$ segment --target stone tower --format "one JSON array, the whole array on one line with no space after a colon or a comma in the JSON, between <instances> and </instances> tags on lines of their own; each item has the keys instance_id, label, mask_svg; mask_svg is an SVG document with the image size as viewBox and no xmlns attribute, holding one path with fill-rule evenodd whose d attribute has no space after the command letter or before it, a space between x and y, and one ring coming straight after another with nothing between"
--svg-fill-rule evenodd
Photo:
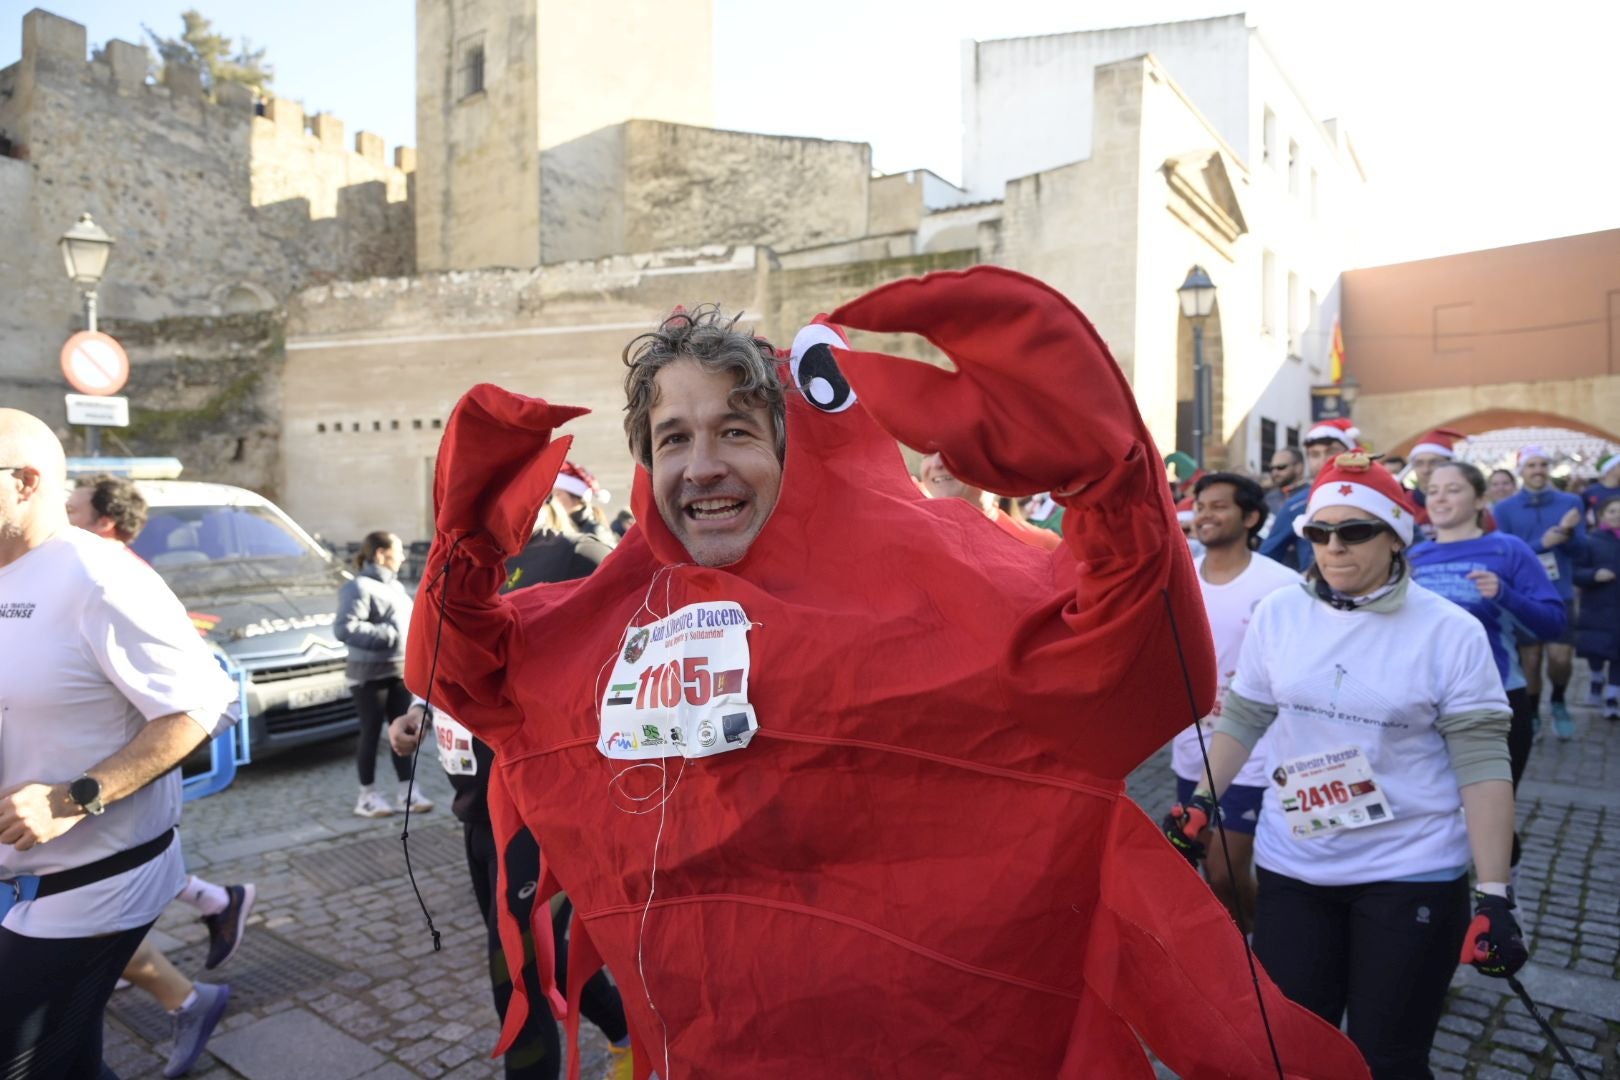
<instances>
[{"instance_id":1,"label":"stone tower","mask_svg":"<svg viewBox=\"0 0 1620 1080\"><path fill-rule=\"evenodd\" d=\"M541 262L541 152L600 128L636 117L706 126L713 121L712 0L417 0L417 110L418 166L415 195L418 268L423 271L501 266L530 267Z\"/></svg>"}]
</instances>

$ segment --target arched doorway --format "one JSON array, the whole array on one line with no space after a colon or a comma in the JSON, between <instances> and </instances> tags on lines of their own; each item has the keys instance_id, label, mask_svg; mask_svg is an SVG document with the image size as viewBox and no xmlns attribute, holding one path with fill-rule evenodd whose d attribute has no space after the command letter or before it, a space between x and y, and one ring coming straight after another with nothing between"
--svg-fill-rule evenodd
<instances>
[{"instance_id":1,"label":"arched doorway","mask_svg":"<svg viewBox=\"0 0 1620 1080\"><path fill-rule=\"evenodd\" d=\"M1502 467L1515 471L1517 451L1527 446L1537 446L1548 452L1554 460L1553 474L1556 481L1577 481L1595 476L1597 463L1602 457L1620 450L1620 434L1563 415L1529 410L1489 409L1448 420L1433 426L1448 428L1468 436L1467 442L1458 450L1461 458L1487 469ZM1391 453L1406 456L1425 432L1414 432L1392 448Z\"/></svg>"},{"instance_id":2,"label":"arched doorway","mask_svg":"<svg viewBox=\"0 0 1620 1080\"><path fill-rule=\"evenodd\" d=\"M1224 467L1227 457L1225 440L1223 339L1220 306L1218 297L1209 315L1204 320L1202 347L1204 364L1209 370L1209 423L1204 433L1204 460L1208 468ZM1177 311L1176 449L1196 458L1194 450L1195 366L1195 340L1193 320Z\"/></svg>"}]
</instances>

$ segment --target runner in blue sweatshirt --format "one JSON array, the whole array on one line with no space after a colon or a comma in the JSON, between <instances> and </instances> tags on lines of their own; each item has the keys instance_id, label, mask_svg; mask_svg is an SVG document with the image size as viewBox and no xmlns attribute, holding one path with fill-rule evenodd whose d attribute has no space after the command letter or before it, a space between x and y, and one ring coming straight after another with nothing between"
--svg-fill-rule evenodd
<instances>
[{"instance_id":1,"label":"runner in blue sweatshirt","mask_svg":"<svg viewBox=\"0 0 1620 1080\"><path fill-rule=\"evenodd\" d=\"M1582 499L1554 488L1550 480L1551 455L1539 447L1527 447L1519 452L1518 463L1524 486L1520 492L1497 503L1494 509L1498 529L1523 539L1537 555L1566 607L1566 625L1573 626L1573 559L1587 546ZM1572 673L1574 656L1572 631L1568 630L1554 638L1528 638L1518 644L1533 708L1538 712L1531 719L1539 723L1542 654L1546 654L1548 680L1551 684L1551 710L1554 728L1560 739L1569 739L1575 728L1564 697Z\"/></svg>"},{"instance_id":2,"label":"runner in blue sweatshirt","mask_svg":"<svg viewBox=\"0 0 1620 1080\"><path fill-rule=\"evenodd\" d=\"M1530 719L1534 709L1517 649L1520 627L1535 639L1548 640L1564 636L1568 629L1566 607L1535 552L1520 538L1502 532L1484 533L1478 520L1485 507L1485 478L1473 464L1451 462L1434 469L1430 479L1429 504L1437 538L1414 545L1408 553L1415 581L1471 611L1485 626L1496 665L1515 715L1509 741L1515 779L1522 773L1531 741Z\"/></svg>"},{"instance_id":3,"label":"runner in blue sweatshirt","mask_svg":"<svg viewBox=\"0 0 1620 1080\"><path fill-rule=\"evenodd\" d=\"M1508 740L1512 779L1515 789L1524 771L1533 741L1533 706L1519 658L1516 632L1520 627L1540 640L1556 639L1566 634L1566 608L1537 556L1523 540L1500 531L1485 533L1480 523L1487 506L1485 477L1475 465L1450 461L1433 469L1429 480L1427 507L1436 538L1416 544L1407 552L1415 582L1468 610L1482 623L1513 714ZM1515 835L1512 863L1516 867L1521 850Z\"/></svg>"}]
</instances>

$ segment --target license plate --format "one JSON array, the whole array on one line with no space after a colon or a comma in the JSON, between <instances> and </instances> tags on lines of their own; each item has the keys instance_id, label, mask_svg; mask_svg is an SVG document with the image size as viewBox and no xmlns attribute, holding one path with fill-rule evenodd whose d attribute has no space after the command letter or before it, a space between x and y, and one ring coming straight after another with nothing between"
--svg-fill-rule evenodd
<instances>
[{"instance_id":1,"label":"license plate","mask_svg":"<svg viewBox=\"0 0 1620 1080\"><path fill-rule=\"evenodd\" d=\"M305 709L339 700L347 696L349 690L341 683L290 691L287 699L288 707L294 710Z\"/></svg>"}]
</instances>

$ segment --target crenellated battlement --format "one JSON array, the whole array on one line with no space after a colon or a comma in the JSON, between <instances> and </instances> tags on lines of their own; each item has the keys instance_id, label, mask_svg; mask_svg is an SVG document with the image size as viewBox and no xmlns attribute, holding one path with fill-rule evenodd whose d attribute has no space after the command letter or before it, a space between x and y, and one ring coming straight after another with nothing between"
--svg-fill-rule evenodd
<instances>
[{"instance_id":1,"label":"crenellated battlement","mask_svg":"<svg viewBox=\"0 0 1620 1080\"><path fill-rule=\"evenodd\" d=\"M0 73L0 85L13 92L0 105L0 129L6 132L15 149L12 156L28 158L32 131L32 107L42 86L77 82L81 88L110 94L121 108L151 112L165 108L184 115L180 123L253 124L252 151L304 140L313 165L317 155L328 155L325 166L314 169L319 176L346 175L356 170L345 159L352 156L368 163L379 175L366 179L391 180L386 171L411 172L415 165L414 147L396 146L390 163L382 137L362 130L355 133L352 144L345 143L345 122L327 112L307 116L301 104L288 98L256 95L250 88L235 84L221 84L210 99L196 68L170 64L165 85L149 82L151 53L146 45L113 38L89 59L87 27L39 8L23 16L22 57Z\"/></svg>"}]
</instances>

